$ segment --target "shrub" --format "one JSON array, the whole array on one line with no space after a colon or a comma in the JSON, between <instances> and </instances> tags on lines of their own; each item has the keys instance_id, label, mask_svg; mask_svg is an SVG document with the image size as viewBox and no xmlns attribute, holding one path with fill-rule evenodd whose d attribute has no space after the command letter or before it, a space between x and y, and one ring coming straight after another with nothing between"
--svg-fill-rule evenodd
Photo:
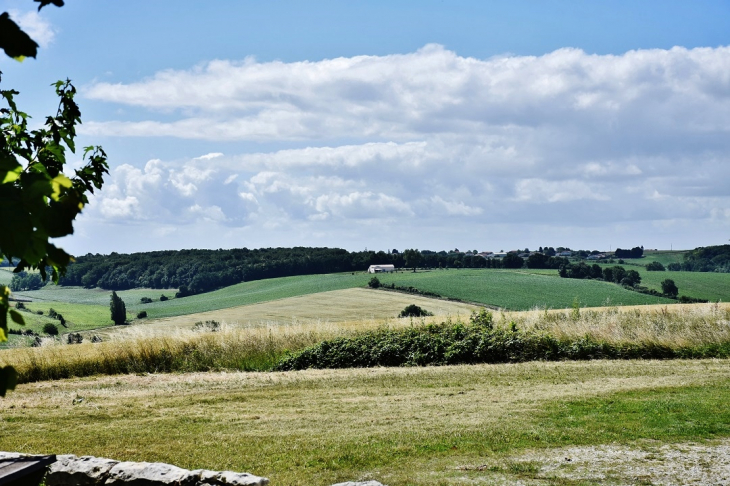
<instances>
[{"instance_id":1,"label":"shrub","mask_svg":"<svg viewBox=\"0 0 730 486\"><path fill-rule=\"evenodd\" d=\"M432 313L414 304L409 305L401 311L398 317L415 317L432 316Z\"/></svg>"},{"instance_id":2,"label":"shrub","mask_svg":"<svg viewBox=\"0 0 730 486\"><path fill-rule=\"evenodd\" d=\"M148 297L142 297L140 300L142 304L152 303L152 299Z\"/></svg>"},{"instance_id":3,"label":"shrub","mask_svg":"<svg viewBox=\"0 0 730 486\"><path fill-rule=\"evenodd\" d=\"M147 317L147 313L146 311L142 311L138 313L137 316L138 319L146 318Z\"/></svg>"},{"instance_id":4,"label":"shrub","mask_svg":"<svg viewBox=\"0 0 730 486\"><path fill-rule=\"evenodd\" d=\"M19 310L25 310L26 308L26 307L23 302L17 302L16 305L16 309Z\"/></svg>"},{"instance_id":5,"label":"shrub","mask_svg":"<svg viewBox=\"0 0 730 486\"><path fill-rule=\"evenodd\" d=\"M41 310L39 310L35 312L37 313L35 314L39 315L43 315L45 313Z\"/></svg>"},{"instance_id":6,"label":"shrub","mask_svg":"<svg viewBox=\"0 0 730 486\"><path fill-rule=\"evenodd\" d=\"M470 318L470 322L475 325L481 326L489 329L493 329L493 314L485 309L486 308L481 308L479 312L473 311Z\"/></svg>"},{"instance_id":7,"label":"shrub","mask_svg":"<svg viewBox=\"0 0 730 486\"><path fill-rule=\"evenodd\" d=\"M661 282L662 291L665 295L676 298L678 294L678 288L675 283L672 279L666 279Z\"/></svg>"},{"instance_id":8,"label":"shrub","mask_svg":"<svg viewBox=\"0 0 730 486\"><path fill-rule=\"evenodd\" d=\"M78 344L82 343L83 339L82 335L79 333L69 333L67 336L67 344Z\"/></svg>"},{"instance_id":9,"label":"shrub","mask_svg":"<svg viewBox=\"0 0 730 486\"><path fill-rule=\"evenodd\" d=\"M59 333L58 327L55 324L51 323L47 323L43 325L42 331L46 334L52 336L57 336Z\"/></svg>"},{"instance_id":10,"label":"shrub","mask_svg":"<svg viewBox=\"0 0 730 486\"><path fill-rule=\"evenodd\" d=\"M161 295L159 300L162 302L169 300L169 298L163 294Z\"/></svg>"},{"instance_id":11,"label":"shrub","mask_svg":"<svg viewBox=\"0 0 730 486\"><path fill-rule=\"evenodd\" d=\"M48 313L48 316L52 318L57 319L57 312L52 308L51 307Z\"/></svg>"},{"instance_id":12,"label":"shrub","mask_svg":"<svg viewBox=\"0 0 730 486\"><path fill-rule=\"evenodd\" d=\"M221 326L220 322L213 320L203 322L201 321L195 323L193 327L193 331L204 331L215 332L220 331Z\"/></svg>"},{"instance_id":13,"label":"shrub","mask_svg":"<svg viewBox=\"0 0 730 486\"><path fill-rule=\"evenodd\" d=\"M646 270L649 271L665 271L665 267L659 262L652 262L646 265Z\"/></svg>"},{"instance_id":14,"label":"shrub","mask_svg":"<svg viewBox=\"0 0 730 486\"><path fill-rule=\"evenodd\" d=\"M375 277L372 277L368 283L368 286L371 288L379 288L381 285L381 283L378 278L374 276Z\"/></svg>"}]
</instances>

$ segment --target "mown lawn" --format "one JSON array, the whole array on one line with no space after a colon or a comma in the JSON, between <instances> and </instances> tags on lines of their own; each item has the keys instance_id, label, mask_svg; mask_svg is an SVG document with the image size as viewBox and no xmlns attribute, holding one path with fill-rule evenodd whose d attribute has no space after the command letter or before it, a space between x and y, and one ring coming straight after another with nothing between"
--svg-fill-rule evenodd
<instances>
[{"instance_id":1,"label":"mown lawn","mask_svg":"<svg viewBox=\"0 0 730 486\"><path fill-rule=\"evenodd\" d=\"M727 361L607 361L343 370L314 370L284 373L213 373L113 376L22 385L1 402L0 449L25 452L87 454L124 460L161 461L188 468L230 469L268 477L274 485L332 484L340 481L373 479L389 485L469 484L475 482L506 484L544 479L538 466L512 460L528 451L575 445L623 444L639 447L730 437L730 368ZM592 484L596 482L547 482L538 484ZM630 485L636 478L626 477L616 482Z\"/></svg>"}]
</instances>

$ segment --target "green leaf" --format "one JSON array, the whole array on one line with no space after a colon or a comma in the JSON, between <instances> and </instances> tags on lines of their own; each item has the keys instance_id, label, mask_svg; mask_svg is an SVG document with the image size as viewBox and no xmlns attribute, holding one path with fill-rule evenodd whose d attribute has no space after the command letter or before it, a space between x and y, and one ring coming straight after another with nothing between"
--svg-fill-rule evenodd
<instances>
[{"instance_id":1,"label":"green leaf","mask_svg":"<svg viewBox=\"0 0 730 486\"><path fill-rule=\"evenodd\" d=\"M16 310L10 308L9 313L12 320L12 321L19 325L25 325L24 319L20 313Z\"/></svg>"},{"instance_id":2,"label":"green leaf","mask_svg":"<svg viewBox=\"0 0 730 486\"><path fill-rule=\"evenodd\" d=\"M9 56L17 60L21 61L26 57L31 57L35 58L37 53L38 44L29 37L9 16L6 11L0 15L0 46L5 52Z\"/></svg>"},{"instance_id":3,"label":"green leaf","mask_svg":"<svg viewBox=\"0 0 730 486\"><path fill-rule=\"evenodd\" d=\"M17 373L15 369L11 366L6 366L0 369L0 397L5 397L7 391L14 390L17 384Z\"/></svg>"}]
</instances>

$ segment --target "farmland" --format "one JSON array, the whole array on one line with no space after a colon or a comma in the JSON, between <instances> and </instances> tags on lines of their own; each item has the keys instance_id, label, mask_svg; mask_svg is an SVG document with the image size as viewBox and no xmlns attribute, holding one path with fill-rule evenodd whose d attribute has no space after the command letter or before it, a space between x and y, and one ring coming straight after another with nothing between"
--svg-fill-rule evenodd
<instances>
[{"instance_id":1,"label":"farmland","mask_svg":"<svg viewBox=\"0 0 730 486\"><path fill-rule=\"evenodd\" d=\"M660 454L657 443L671 451L699 443L705 452L726 446L730 420L725 404L730 397L730 368L726 360L535 362L506 364L270 372L283 356L329 340L353 337L374 330L408 330L422 324L467 323L475 303L502 308L493 315L496 331L551 336L578 346L588 338L610 346L640 345L648 349L720 349L730 340L727 305L707 304L681 306L672 300L643 295L603 281L561 279L554 270L449 269L377 275L381 282L431 292L467 303L366 287L371 275L355 273L290 277L247 282L204 294L159 302L161 293L171 297L174 290L137 289L119 292L131 317L143 309L151 316L127 326L111 326L108 290L52 287L16 295L32 299L24 316L33 331L52 321L47 315L50 307L63 314L73 331L103 336L103 342L10 349L0 353L0 365L14 364L24 383L4 401L0 448L19 451L88 454L126 460L161 461L188 468L232 469L269 477L274 485L325 484L357 479L375 479L390 485L460 484L467 483L580 484L597 474L607 474L618 482L632 482L638 462L621 466L615 461L581 470L577 459L608 444L624 452L621 460ZM728 275L679 272L649 272L637 266L648 287L673 277L684 294L725 298ZM396 319L397 312L412 302L437 315L421 319ZM192 330L196 321L222 321L217 332ZM576 464L567 466L563 457L576 457ZM694 470L695 462L681 463L686 471ZM661 463L644 477L653 479ZM142 305L141 297L155 300Z\"/></svg>"}]
</instances>

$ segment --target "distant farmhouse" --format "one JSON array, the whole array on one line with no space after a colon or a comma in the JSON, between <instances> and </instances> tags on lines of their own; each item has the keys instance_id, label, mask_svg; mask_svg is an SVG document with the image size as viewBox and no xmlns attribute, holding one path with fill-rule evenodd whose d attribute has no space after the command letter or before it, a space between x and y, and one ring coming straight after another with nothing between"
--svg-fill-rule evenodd
<instances>
[{"instance_id":1,"label":"distant farmhouse","mask_svg":"<svg viewBox=\"0 0 730 486\"><path fill-rule=\"evenodd\" d=\"M368 273L383 273L394 272L395 268L393 264L385 264L381 265L370 265L368 269Z\"/></svg>"}]
</instances>

